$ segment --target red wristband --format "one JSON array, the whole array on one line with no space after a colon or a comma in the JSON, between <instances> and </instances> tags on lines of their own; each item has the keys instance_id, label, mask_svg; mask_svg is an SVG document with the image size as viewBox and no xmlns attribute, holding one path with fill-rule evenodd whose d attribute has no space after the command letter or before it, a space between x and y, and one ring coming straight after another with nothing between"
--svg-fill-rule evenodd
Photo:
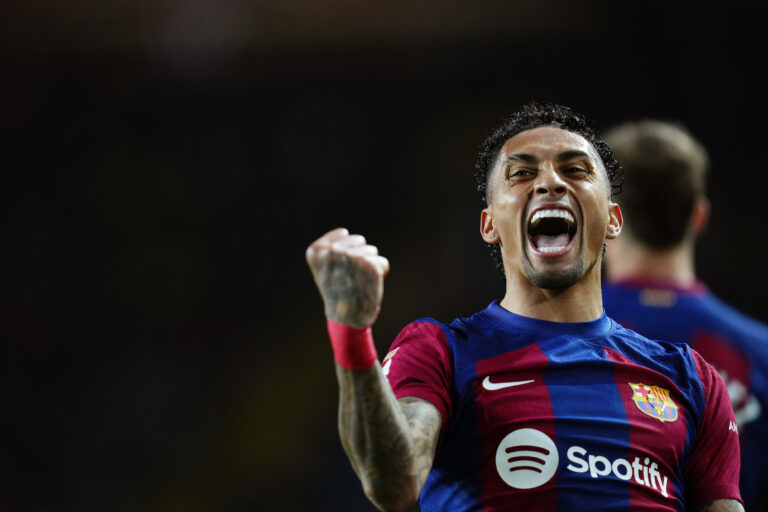
<instances>
[{"instance_id":1,"label":"red wristband","mask_svg":"<svg viewBox=\"0 0 768 512\"><path fill-rule=\"evenodd\" d=\"M362 370L371 368L378 358L372 335L371 327L359 328L350 326L327 319L327 326L334 355L334 359L344 368L355 370Z\"/></svg>"}]
</instances>

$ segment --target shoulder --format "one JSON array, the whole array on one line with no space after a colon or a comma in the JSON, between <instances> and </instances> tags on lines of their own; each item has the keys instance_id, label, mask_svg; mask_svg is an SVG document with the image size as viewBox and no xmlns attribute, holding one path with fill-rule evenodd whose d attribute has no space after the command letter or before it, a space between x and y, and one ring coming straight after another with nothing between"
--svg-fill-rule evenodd
<instances>
[{"instance_id":1,"label":"shoulder","mask_svg":"<svg viewBox=\"0 0 768 512\"><path fill-rule=\"evenodd\" d=\"M424 317L413 321L402 328L395 340L395 344L406 342L448 346L450 338L453 330L451 326L429 317Z\"/></svg>"},{"instance_id":2,"label":"shoulder","mask_svg":"<svg viewBox=\"0 0 768 512\"><path fill-rule=\"evenodd\" d=\"M424 317L413 321L404 326L398 335L398 337L405 336L415 337L424 336L428 337L436 335L441 332L445 332L447 328L446 325L432 318Z\"/></svg>"},{"instance_id":3,"label":"shoulder","mask_svg":"<svg viewBox=\"0 0 768 512\"><path fill-rule=\"evenodd\" d=\"M458 338L465 338L483 332L493 325L484 310L470 316L462 317L457 317L447 324L430 317L422 317L406 325L400 332L399 337L415 337L436 338L449 343Z\"/></svg>"},{"instance_id":4,"label":"shoulder","mask_svg":"<svg viewBox=\"0 0 768 512\"><path fill-rule=\"evenodd\" d=\"M754 363L768 365L768 325L749 316L724 302L711 293L705 302L706 315L710 323L710 330L730 345L734 346L750 357Z\"/></svg>"},{"instance_id":5,"label":"shoulder","mask_svg":"<svg viewBox=\"0 0 768 512\"><path fill-rule=\"evenodd\" d=\"M423 317L409 323L399 332L392 345L388 357L393 356L395 351L407 346L412 351L420 351L423 358L438 358L446 364L452 361L457 351L473 341L487 330L488 319L480 312L468 317L459 317L447 324L430 317Z\"/></svg>"},{"instance_id":6,"label":"shoulder","mask_svg":"<svg viewBox=\"0 0 768 512\"><path fill-rule=\"evenodd\" d=\"M722 300L710 291L690 303L690 307L697 311L699 320L711 329L720 331L735 338L741 337L758 339L768 342L768 325L753 318Z\"/></svg>"},{"instance_id":7,"label":"shoulder","mask_svg":"<svg viewBox=\"0 0 768 512\"><path fill-rule=\"evenodd\" d=\"M612 333L612 343L617 351L634 363L653 370L666 376L680 387L684 389L700 379L697 378L703 359L686 344L648 338L634 331L615 323Z\"/></svg>"},{"instance_id":8,"label":"shoulder","mask_svg":"<svg viewBox=\"0 0 768 512\"><path fill-rule=\"evenodd\" d=\"M450 330L448 326L432 318L424 317L405 325L396 337L382 363L383 366L399 351L403 350L412 353L416 359L436 359L446 364L451 358L451 347L448 340ZM397 357L403 357L401 352Z\"/></svg>"},{"instance_id":9,"label":"shoulder","mask_svg":"<svg viewBox=\"0 0 768 512\"><path fill-rule=\"evenodd\" d=\"M621 346L626 348L631 353L635 353L639 356L645 356L651 358L664 357L690 359L690 348L685 344L673 342L667 340L655 339L649 338L612 320L613 324L611 335L618 341Z\"/></svg>"}]
</instances>

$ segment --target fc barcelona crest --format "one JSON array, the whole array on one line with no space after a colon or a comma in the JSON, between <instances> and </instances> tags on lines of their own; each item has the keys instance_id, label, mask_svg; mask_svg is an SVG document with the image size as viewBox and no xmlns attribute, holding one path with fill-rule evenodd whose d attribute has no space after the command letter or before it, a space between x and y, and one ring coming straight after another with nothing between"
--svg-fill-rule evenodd
<instances>
[{"instance_id":1,"label":"fc barcelona crest","mask_svg":"<svg viewBox=\"0 0 768 512\"><path fill-rule=\"evenodd\" d=\"M629 384L633 391L632 399L640 411L663 422L675 422L678 418L678 407L670 397L669 390L655 386L650 386L640 383L630 383Z\"/></svg>"}]
</instances>

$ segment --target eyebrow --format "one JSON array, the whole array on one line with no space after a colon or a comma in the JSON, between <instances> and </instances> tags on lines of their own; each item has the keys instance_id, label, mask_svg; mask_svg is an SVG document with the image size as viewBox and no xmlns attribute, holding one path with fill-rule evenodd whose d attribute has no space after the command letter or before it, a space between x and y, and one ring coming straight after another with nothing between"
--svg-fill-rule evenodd
<instances>
[{"instance_id":1,"label":"eyebrow","mask_svg":"<svg viewBox=\"0 0 768 512\"><path fill-rule=\"evenodd\" d=\"M531 164L535 164L539 162L539 158L533 155L524 153L516 153L508 156L505 160L507 162L522 162ZM557 155L557 161L563 161L578 158L589 158L589 154L580 150L568 150Z\"/></svg>"},{"instance_id":2,"label":"eyebrow","mask_svg":"<svg viewBox=\"0 0 768 512\"><path fill-rule=\"evenodd\" d=\"M578 158L589 158L589 156L586 152L579 150L571 150L560 153L556 160L561 161L568 160Z\"/></svg>"},{"instance_id":3,"label":"eyebrow","mask_svg":"<svg viewBox=\"0 0 768 512\"><path fill-rule=\"evenodd\" d=\"M505 160L507 162L520 162L529 163L533 164L538 163L539 159L533 155L529 154L522 153L513 154L508 156Z\"/></svg>"}]
</instances>

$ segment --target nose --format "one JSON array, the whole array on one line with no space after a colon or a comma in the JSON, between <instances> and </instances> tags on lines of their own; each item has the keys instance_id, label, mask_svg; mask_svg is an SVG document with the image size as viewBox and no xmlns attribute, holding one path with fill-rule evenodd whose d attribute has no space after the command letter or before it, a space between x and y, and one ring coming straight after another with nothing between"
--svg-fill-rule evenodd
<instances>
[{"instance_id":1,"label":"nose","mask_svg":"<svg viewBox=\"0 0 768 512\"><path fill-rule=\"evenodd\" d=\"M561 175L554 169L550 165L540 171L537 177L535 185L535 192L539 195L546 195L561 196L565 194L566 190L566 184Z\"/></svg>"}]
</instances>

